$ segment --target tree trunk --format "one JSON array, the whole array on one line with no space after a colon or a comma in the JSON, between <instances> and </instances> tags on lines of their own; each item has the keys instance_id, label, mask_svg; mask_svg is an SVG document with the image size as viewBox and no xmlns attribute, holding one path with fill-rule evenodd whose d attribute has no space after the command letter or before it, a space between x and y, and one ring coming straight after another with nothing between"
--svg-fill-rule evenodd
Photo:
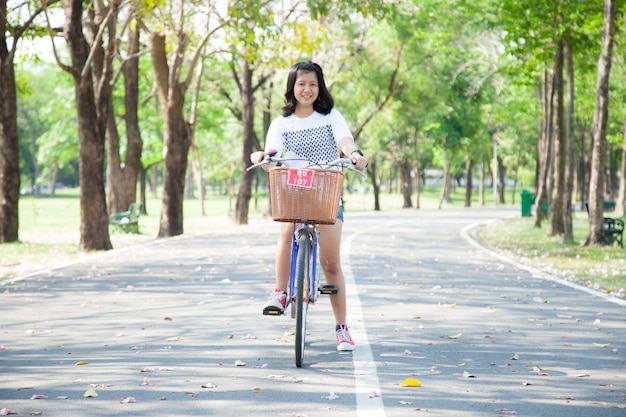
<instances>
[{"instance_id":1,"label":"tree trunk","mask_svg":"<svg viewBox=\"0 0 626 417\"><path fill-rule=\"evenodd\" d=\"M496 161L498 169L497 173L498 177L498 183L497 187L498 199L499 204L506 204L505 195L505 185L506 171L501 157L496 157Z\"/></svg>"},{"instance_id":2,"label":"tree trunk","mask_svg":"<svg viewBox=\"0 0 626 417\"><path fill-rule=\"evenodd\" d=\"M192 158L191 165L188 160L188 164L186 176L183 197L191 199L195 198L195 185L194 178L195 180L194 171L194 165L193 156L191 150L193 145L190 145L190 150L189 154L191 160ZM191 135L189 135L190 143L192 143Z\"/></svg>"},{"instance_id":3,"label":"tree trunk","mask_svg":"<svg viewBox=\"0 0 626 417\"><path fill-rule=\"evenodd\" d=\"M444 201L450 201L449 193L450 161L452 158L447 158L447 153L444 149L444 167L442 183L442 188L438 206L438 209L442 209Z\"/></svg>"},{"instance_id":4,"label":"tree trunk","mask_svg":"<svg viewBox=\"0 0 626 417\"><path fill-rule=\"evenodd\" d=\"M485 177L485 157L484 150L481 149L480 157L479 182L478 186L479 202L479 207L485 207L485 189L484 185Z\"/></svg>"},{"instance_id":5,"label":"tree trunk","mask_svg":"<svg viewBox=\"0 0 626 417\"><path fill-rule=\"evenodd\" d=\"M369 175L372 186L373 193L374 197L374 211L381 211L380 200L380 179L378 176L376 159L372 158L368 163L367 171Z\"/></svg>"},{"instance_id":6,"label":"tree trunk","mask_svg":"<svg viewBox=\"0 0 626 417\"><path fill-rule=\"evenodd\" d=\"M617 178L617 168L615 150L613 143L607 143L608 149L608 161L609 163L606 187L606 194L610 199L614 199L613 196L617 188L618 181Z\"/></svg>"},{"instance_id":7,"label":"tree trunk","mask_svg":"<svg viewBox=\"0 0 626 417\"><path fill-rule=\"evenodd\" d=\"M252 185L254 177L254 172L247 172L245 168L250 164L250 155L254 150L257 139L254 132L254 94L252 86L252 76L253 72L248 62L245 62L242 78L240 95L241 97L243 133L243 142L241 178L236 204L234 218L235 223L241 225L248 223L249 204L251 197Z\"/></svg>"},{"instance_id":8,"label":"tree trunk","mask_svg":"<svg viewBox=\"0 0 626 417\"><path fill-rule=\"evenodd\" d=\"M49 171L50 171L49 175L50 193L50 198L55 198L56 194L56 186L58 175L58 170L59 168L57 163L55 163L50 166Z\"/></svg>"},{"instance_id":9,"label":"tree trunk","mask_svg":"<svg viewBox=\"0 0 626 417\"><path fill-rule=\"evenodd\" d=\"M614 213L616 217L623 217L625 212L626 196L626 145L621 145L621 158L620 173L619 190ZM626 139L626 121L623 124L624 133L623 134L623 138Z\"/></svg>"},{"instance_id":10,"label":"tree trunk","mask_svg":"<svg viewBox=\"0 0 626 417\"><path fill-rule=\"evenodd\" d=\"M198 189L198 200L200 207L200 215L204 217L206 213L205 208L205 187L203 175L203 165L200 150L196 142L195 137L198 107L202 77L204 70L204 65L199 65L197 69L197 79L194 90L194 95L191 109L191 113L189 125L189 135L191 155L192 177L190 183L196 182Z\"/></svg>"},{"instance_id":11,"label":"tree trunk","mask_svg":"<svg viewBox=\"0 0 626 417\"><path fill-rule=\"evenodd\" d=\"M119 212L127 210L130 204L137 202L137 185L141 169L141 159L143 143L139 126L138 110L139 102L139 59L138 55L140 38L139 25L135 25L135 30L129 30L128 39L128 59L124 62L122 70L124 76L125 94L124 100L125 106L125 113L124 117L126 129L126 153L123 163L120 151L118 130L115 121L115 115L111 114L107 130L107 171L108 205L109 213Z\"/></svg>"},{"instance_id":12,"label":"tree trunk","mask_svg":"<svg viewBox=\"0 0 626 417\"><path fill-rule=\"evenodd\" d=\"M143 215L147 215L147 209L146 205L147 197L146 193L147 173L147 169L141 164L139 181L140 185L140 191L141 213Z\"/></svg>"},{"instance_id":13,"label":"tree trunk","mask_svg":"<svg viewBox=\"0 0 626 417\"><path fill-rule=\"evenodd\" d=\"M542 222L546 217L547 213L543 209L543 205L548 203L548 194L547 179L549 171L551 132L552 108L554 87L547 70L544 70L544 76L543 85L540 91L543 110L543 117L540 123L540 130L539 139L537 147L538 173L536 199L536 211L534 227L540 228Z\"/></svg>"},{"instance_id":14,"label":"tree trunk","mask_svg":"<svg viewBox=\"0 0 626 417\"><path fill-rule=\"evenodd\" d=\"M580 209L583 210L584 209L584 205L588 200L588 195L587 186L588 182L587 173L588 172L587 168L585 140L585 129L583 125L579 121L579 126L580 138L579 147L580 151L578 157L578 180L580 196Z\"/></svg>"},{"instance_id":15,"label":"tree trunk","mask_svg":"<svg viewBox=\"0 0 626 417\"><path fill-rule=\"evenodd\" d=\"M74 79L79 141L80 221L80 249L84 251L112 249L108 227L108 219L104 186L104 129L107 115L97 111L92 70L88 61L90 50L83 33L83 2L79 0L64 0L64 6L66 15L64 33L72 63L70 70Z\"/></svg>"},{"instance_id":16,"label":"tree trunk","mask_svg":"<svg viewBox=\"0 0 626 417\"><path fill-rule=\"evenodd\" d=\"M128 54L132 54L132 58L128 58L128 62L126 62L123 69L125 88L125 119L127 142L127 148L124 168L125 200L128 205L133 202L137 202L137 185L141 170L141 160L143 149L143 141L139 124L138 110L139 106L139 66L140 34L138 25L135 30L129 31L129 43ZM145 203L142 208L145 209Z\"/></svg>"},{"instance_id":17,"label":"tree trunk","mask_svg":"<svg viewBox=\"0 0 626 417\"><path fill-rule=\"evenodd\" d=\"M14 62L14 50L8 51L7 46L7 26L6 15L7 7L6 0L0 0L0 131L0 243L17 242L19 237L19 210L20 172L19 165L20 161L17 122L17 107Z\"/></svg>"},{"instance_id":18,"label":"tree trunk","mask_svg":"<svg viewBox=\"0 0 626 417\"><path fill-rule=\"evenodd\" d=\"M609 94L609 83L612 59L615 25L615 18L616 0L605 0L604 5L603 31L601 52L598 62L598 69L596 91L596 97L593 121L593 141L589 197L589 234L584 245L608 244L603 228L604 179L605 175L605 157Z\"/></svg>"},{"instance_id":19,"label":"tree trunk","mask_svg":"<svg viewBox=\"0 0 626 417\"><path fill-rule=\"evenodd\" d=\"M518 155L514 169L512 192L511 193L512 198L511 201L511 205L515 205L516 188L518 183L519 177L519 171L522 161L522 153L521 149L518 153Z\"/></svg>"},{"instance_id":20,"label":"tree trunk","mask_svg":"<svg viewBox=\"0 0 626 417\"><path fill-rule=\"evenodd\" d=\"M566 128L565 151L566 160L565 163L565 187L563 197L563 236L565 242L574 242L573 229L572 206L573 201L575 172L574 143L575 98L573 53L571 40L567 39L564 46L567 75L567 109Z\"/></svg>"},{"instance_id":21,"label":"tree trunk","mask_svg":"<svg viewBox=\"0 0 626 417\"><path fill-rule=\"evenodd\" d=\"M123 166L120 153L120 138L116 123L116 117L113 111L113 104L111 96L108 104L109 107L107 124L105 136L107 147L107 167L106 174L107 180L108 210L109 214L122 212L127 210L129 206L124 200Z\"/></svg>"},{"instance_id":22,"label":"tree trunk","mask_svg":"<svg viewBox=\"0 0 626 417\"><path fill-rule=\"evenodd\" d=\"M412 173L413 171L413 164L410 162L404 161L399 162L400 171L402 188L403 200L403 204L402 208L409 208L413 207L412 203L413 183Z\"/></svg>"},{"instance_id":23,"label":"tree trunk","mask_svg":"<svg viewBox=\"0 0 626 417\"><path fill-rule=\"evenodd\" d=\"M171 70L167 62L165 35L160 33L151 33L152 47L152 59L164 121L163 154L163 189L162 204L158 237L169 237L183 234L183 201L188 155L190 144L186 122L183 115L184 97L186 86L175 77L170 81L170 70L174 73L178 73L182 64L177 60L182 60L186 43L185 39L181 39L177 47L177 59Z\"/></svg>"},{"instance_id":24,"label":"tree trunk","mask_svg":"<svg viewBox=\"0 0 626 417\"><path fill-rule=\"evenodd\" d=\"M554 78L554 98L555 102L554 106L553 157L554 162L553 177L554 185L552 191L552 201L551 206L552 212L549 235L554 236L561 236L564 234L563 207L564 201L563 196L565 189L565 175L566 151L564 129L564 84L563 80L564 64L564 46L563 41L558 41L555 59Z\"/></svg>"},{"instance_id":25,"label":"tree trunk","mask_svg":"<svg viewBox=\"0 0 626 417\"><path fill-rule=\"evenodd\" d=\"M466 161L465 170L466 183L465 196L465 200L464 207L471 207L471 202L473 183L472 173L473 169L473 161L471 158Z\"/></svg>"},{"instance_id":26,"label":"tree trunk","mask_svg":"<svg viewBox=\"0 0 626 417\"><path fill-rule=\"evenodd\" d=\"M415 191L416 197L415 208L418 209L422 206L420 204L421 198L421 191L422 187L421 178L422 178L421 173L421 165L419 159L416 159L415 166L416 177L415 180Z\"/></svg>"}]
</instances>

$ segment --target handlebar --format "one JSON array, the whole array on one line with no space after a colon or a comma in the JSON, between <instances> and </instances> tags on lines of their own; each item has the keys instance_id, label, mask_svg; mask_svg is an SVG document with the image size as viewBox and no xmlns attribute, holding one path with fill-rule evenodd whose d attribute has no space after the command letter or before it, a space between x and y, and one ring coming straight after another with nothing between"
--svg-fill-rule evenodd
<instances>
[{"instance_id":1,"label":"handlebar","mask_svg":"<svg viewBox=\"0 0 626 417\"><path fill-rule=\"evenodd\" d=\"M365 180L366 174L362 171L357 170L352 162L349 158L339 158L327 164L321 164L310 161L306 159L287 159L276 156L276 151L271 150L267 152L264 160L245 169L248 172L258 167L269 163L276 162L288 167L293 167L294 164L289 162L298 161L304 161L307 163L306 168L321 168L326 169L334 167L344 167L361 175Z\"/></svg>"}]
</instances>

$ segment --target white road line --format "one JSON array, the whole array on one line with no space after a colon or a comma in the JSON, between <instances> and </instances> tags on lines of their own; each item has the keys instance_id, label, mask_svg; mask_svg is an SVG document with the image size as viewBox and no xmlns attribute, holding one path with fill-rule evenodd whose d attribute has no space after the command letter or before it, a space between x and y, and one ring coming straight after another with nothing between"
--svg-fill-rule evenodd
<instances>
[{"instance_id":1,"label":"white road line","mask_svg":"<svg viewBox=\"0 0 626 417\"><path fill-rule=\"evenodd\" d=\"M348 314L348 324L357 348L352 352L354 367L356 403L358 417L386 417L380 389L376 365L367 336L360 299L354 277L351 270L350 251L352 241L357 237L358 233L354 233L342 241L342 267L345 279Z\"/></svg>"}]
</instances>

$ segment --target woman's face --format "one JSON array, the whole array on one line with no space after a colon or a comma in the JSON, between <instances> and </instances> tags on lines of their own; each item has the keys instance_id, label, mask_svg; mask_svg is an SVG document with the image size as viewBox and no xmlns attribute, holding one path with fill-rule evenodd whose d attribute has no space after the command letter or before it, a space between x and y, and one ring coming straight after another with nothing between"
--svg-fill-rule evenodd
<instances>
[{"instance_id":1,"label":"woman's face","mask_svg":"<svg viewBox=\"0 0 626 417\"><path fill-rule=\"evenodd\" d=\"M317 74L314 72L299 72L294 86L294 96L298 106L308 107L312 107L319 94L319 87L317 79Z\"/></svg>"}]
</instances>

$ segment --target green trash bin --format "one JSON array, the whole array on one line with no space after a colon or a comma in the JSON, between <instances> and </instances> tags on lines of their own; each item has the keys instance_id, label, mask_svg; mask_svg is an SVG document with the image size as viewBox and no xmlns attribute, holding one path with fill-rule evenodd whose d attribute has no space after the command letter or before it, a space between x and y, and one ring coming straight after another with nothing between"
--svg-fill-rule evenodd
<instances>
[{"instance_id":1,"label":"green trash bin","mask_svg":"<svg viewBox=\"0 0 626 417\"><path fill-rule=\"evenodd\" d=\"M526 190L522 190L521 195L521 215L522 217L526 217L531 215L531 208L534 202L535 197L534 193L532 193Z\"/></svg>"}]
</instances>

